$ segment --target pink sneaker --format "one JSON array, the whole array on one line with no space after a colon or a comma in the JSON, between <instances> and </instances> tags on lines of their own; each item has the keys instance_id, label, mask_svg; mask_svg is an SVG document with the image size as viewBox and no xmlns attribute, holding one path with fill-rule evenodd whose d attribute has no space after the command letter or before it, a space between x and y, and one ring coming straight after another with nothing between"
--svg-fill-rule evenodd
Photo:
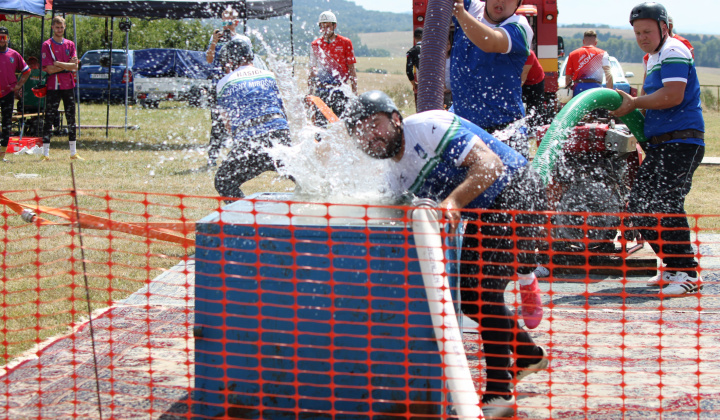
<instances>
[{"instance_id":1,"label":"pink sneaker","mask_svg":"<svg viewBox=\"0 0 720 420\"><path fill-rule=\"evenodd\" d=\"M543 314L542 302L540 297L541 291L538 284L537 278L534 273L531 273L532 279L532 283L529 285L520 285L521 301L521 311L526 327L530 329L534 329L539 325L542 320Z\"/></svg>"}]
</instances>

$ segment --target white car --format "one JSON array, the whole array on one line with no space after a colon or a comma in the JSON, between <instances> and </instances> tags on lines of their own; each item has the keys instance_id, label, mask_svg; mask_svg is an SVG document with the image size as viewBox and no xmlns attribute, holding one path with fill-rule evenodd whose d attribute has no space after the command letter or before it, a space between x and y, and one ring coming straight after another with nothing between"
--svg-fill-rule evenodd
<instances>
[{"instance_id":1,"label":"white car","mask_svg":"<svg viewBox=\"0 0 720 420\"><path fill-rule=\"evenodd\" d=\"M638 95L636 89L631 86L627 79L634 77L634 72L624 72L617 58L610 56L611 71L613 78L613 84L614 88L622 90L634 96ZM572 90L565 87L565 70L568 58L566 57L561 66L559 72L557 97L559 102L565 104L573 97ZM605 75L603 74L602 86L605 87Z\"/></svg>"}]
</instances>

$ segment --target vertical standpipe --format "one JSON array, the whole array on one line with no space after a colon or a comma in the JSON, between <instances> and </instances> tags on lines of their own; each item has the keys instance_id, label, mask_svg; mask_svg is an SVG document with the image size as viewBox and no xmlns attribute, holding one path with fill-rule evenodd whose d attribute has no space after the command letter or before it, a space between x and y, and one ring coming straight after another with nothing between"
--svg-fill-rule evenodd
<instances>
[{"instance_id":1,"label":"vertical standpipe","mask_svg":"<svg viewBox=\"0 0 720 420\"><path fill-rule=\"evenodd\" d=\"M478 395L475 389L462 341L462 335L454 307L447 275L444 264L444 258L439 210L435 208L421 207L412 211L412 227L415 244L421 269L438 349L443 359L445 377L447 378L447 386L452 396L453 405L459 419L482 419L483 415L480 409Z\"/></svg>"}]
</instances>

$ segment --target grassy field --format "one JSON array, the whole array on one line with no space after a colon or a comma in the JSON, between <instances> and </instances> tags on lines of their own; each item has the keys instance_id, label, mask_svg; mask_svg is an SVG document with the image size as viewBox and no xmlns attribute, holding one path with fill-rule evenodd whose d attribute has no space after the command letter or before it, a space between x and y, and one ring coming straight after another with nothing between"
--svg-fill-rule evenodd
<instances>
[{"instance_id":1,"label":"grassy field","mask_svg":"<svg viewBox=\"0 0 720 420\"><path fill-rule=\"evenodd\" d=\"M139 126L138 130L111 129L107 138L104 129L82 129L78 140L78 151L86 160L74 164L75 179L78 190L114 190L109 197L102 194L81 195L78 200L83 211L123 221L189 220L194 221L217 209L220 204L213 186L214 173L206 167L206 145L208 140L209 112L203 109L188 107L183 103L163 103L159 109L132 107L128 110L128 125ZM25 223L6 208L3 234L3 299L4 333L0 335L7 344L0 348L0 364L44 339L60 332L87 313L78 233L67 226L59 225L39 228ZM195 251L175 245L114 232L110 237L103 231L85 231L83 237L92 309L103 307L134 292L159 273ZM7 196L20 201L41 196L41 205L69 209L72 198L66 193L72 186L66 136L52 141L50 162L41 163L36 155L10 155L0 175ZM381 89L390 92L406 116L414 112L414 102L409 84L404 74L404 59L359 58L359 91ZM688 213L717 214L717 186L720 182L720 166L702 166L696 173L694 187L687 200ZM246 193L265 191L292 191L293 183L269 172L243 186ZM707 126L707 156L720 156L720 114L708 111L705 115ZM82 105L80 117L82 125L104 125L106 110L104 105ZM301 61L297 66L294 80L296 96L306 94L305 69ZM110 125L124 125L123 106L112 105L110 111ZM369 73L364 69L385 69L387 74ZM173 194L198 196L180 199Z\"/></svg>"}]
</instances>

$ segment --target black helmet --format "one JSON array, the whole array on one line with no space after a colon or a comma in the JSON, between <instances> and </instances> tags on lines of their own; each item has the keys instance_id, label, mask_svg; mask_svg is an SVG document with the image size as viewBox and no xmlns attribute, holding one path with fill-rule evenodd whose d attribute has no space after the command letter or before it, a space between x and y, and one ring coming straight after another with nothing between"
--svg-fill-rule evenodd
<instances>
[{"instance_id":1,"label":"black helmet","mask_svg":"<svg viewBox=\"0 0 720 420\"><path fill-rule=\"evenodd\" d=\"M229 64L233 67L245 60L248 61L252 61L254 57L254 54L251 41L248 37L241 35L236 35L221 48L220 53L220 62L223 67L227 66Z\"/></svg>"},{"instance_id":2,"label":"black helmet","mask_svg":"<svg viewBox=\"0 0 720 420\"><path fill-rule=\"evenodd\" d=\"M662 27L660 23L664 21L669 30L669 20L666 8L661 4L654 2L645 2L634 7L631 12L630 17L630 24L633 25L634 20L643 19L648 19L655 20L657 23L661 37L661 40L654 52L658 52L666 40L666 36L663 36Z\"/></svg>"},{"instance_id":3,"label":"black helmet","mask_svg":"<svg viewBox=\"0 0 720 420\"><path fill-rule=\"evenodd\" d=\"M630 24L632 25L635 20L640 19L651 19L656 21L659 23L664 22L669 26L668 14L666 8L661 4L654 2L645 2L634 7L631 12L630 17Z\"/></svg>"},{"instance_id":4,"label":"black helmet","mask_svg":"<svg viewBox=\"0 0 720 420\"><path fill-rule=\"evenodd\" d=\"M351 132L359 121L379 112L390 114L399 111L392 99L388 95L381 91L377 90L373 90L364 93L352 99L348 105L343 115L343 118L348 129Z\"/></svg>"}]
</instances>

